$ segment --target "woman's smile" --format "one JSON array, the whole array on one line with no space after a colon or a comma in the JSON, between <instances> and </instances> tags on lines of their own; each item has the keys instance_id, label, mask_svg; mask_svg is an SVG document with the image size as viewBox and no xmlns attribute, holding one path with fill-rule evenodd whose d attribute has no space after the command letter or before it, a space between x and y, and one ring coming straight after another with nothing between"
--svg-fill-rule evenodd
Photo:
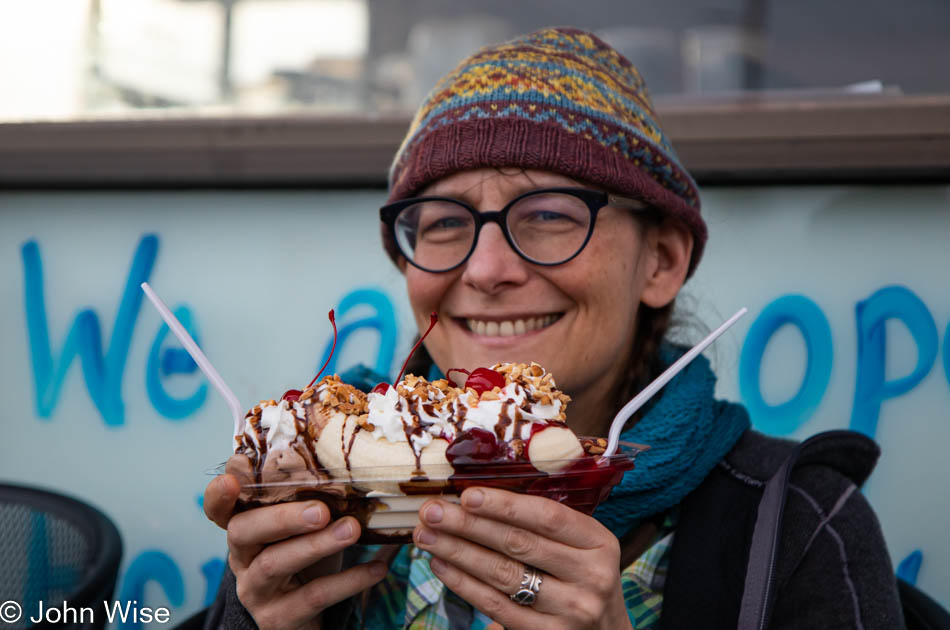
<instances>
[{"instance_id":1,"label":"woman's smile","mask_svg":"<svg viewBox=\"0 0 950 630\"><path fill-rule=\"evenodd\" d=\"M453 318L453 321L469 333L477 342L506 344L515 343L527 338L539 335L547 330L563 316L563 312L549 312L547 313L532 313L512 315L468 315Z\"/></svg>"}]
</instances>

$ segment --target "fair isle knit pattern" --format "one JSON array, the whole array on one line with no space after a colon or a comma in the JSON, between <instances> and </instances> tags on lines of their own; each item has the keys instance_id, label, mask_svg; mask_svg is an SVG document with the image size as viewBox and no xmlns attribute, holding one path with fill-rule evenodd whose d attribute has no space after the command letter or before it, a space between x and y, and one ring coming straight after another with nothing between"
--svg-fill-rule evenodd
<instances>
[{"instance_id":1,"label":"fair isle knit pattern","mask_svg":"<svg viewBox=\"0 0 950 630\"><path fill-rule=\"evenodd\" d=\"M658 123L642 77L626 59L592 34L572 28L551 28L532 33L502 44L483 48L465 60L437 84L418 111L392 165L389 178L390 202L414 196L430 183L458 171L484 167L516 167L551 171L646 201L690 227L695 241L690 271L698 264L706 238L706 227L700 215L700 202L695 182L679 162L670 143Z\"/></svg>"}]
</instances>

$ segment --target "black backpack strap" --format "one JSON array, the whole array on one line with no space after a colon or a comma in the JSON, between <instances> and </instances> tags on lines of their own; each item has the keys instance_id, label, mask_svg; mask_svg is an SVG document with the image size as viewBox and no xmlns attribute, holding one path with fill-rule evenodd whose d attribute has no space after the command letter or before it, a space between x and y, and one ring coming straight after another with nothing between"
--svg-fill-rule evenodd
<instances>
[{"instance_id":1,"label":"black backpack strap","mask_svg":"<svg viewBox=\"0 0 950 630\"><path fill-rule=\"evenodd\" d=\"M794 469L800 464L819 463L833 466L860 486L871 472L879 451L873 441L862 435L849 431L828 431L811 437L797 445L766 484L759 505L749 552L745 582L739 613L738 630L763 630L767 627L775 595L774 585L777 555L781 536L781 525L790 477ZM866 452L867 457L853 458L850 463L826 457L840 446L843 441Z\"/></svg>"}]
</instances>

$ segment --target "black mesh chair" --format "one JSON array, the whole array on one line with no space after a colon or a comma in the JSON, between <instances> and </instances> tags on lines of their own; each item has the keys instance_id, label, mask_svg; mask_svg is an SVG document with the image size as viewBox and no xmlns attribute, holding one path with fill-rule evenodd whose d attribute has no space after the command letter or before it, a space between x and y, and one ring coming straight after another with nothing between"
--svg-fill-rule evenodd
<instances>
[{"instance_id":1,"label":"black mesh chair","mask_svg":"<svg viewBox=\"0 0 950 630\"><path fill-rule=\"evenodd\" d=\"M29 618L35 615L40 600L47 609L68 602L70 608L91 607L95 612L92 622L70 624L56 624L56 628L102 628L106 621L102 603L113 598L122 549L121 538L114 524L98 510L78 500L43 490L0 483L0 603L12 601L22 605L22 616L18 622L3 626L8 629L53 627L46 623L30 624Z\"/></svg>"}]
</instances>

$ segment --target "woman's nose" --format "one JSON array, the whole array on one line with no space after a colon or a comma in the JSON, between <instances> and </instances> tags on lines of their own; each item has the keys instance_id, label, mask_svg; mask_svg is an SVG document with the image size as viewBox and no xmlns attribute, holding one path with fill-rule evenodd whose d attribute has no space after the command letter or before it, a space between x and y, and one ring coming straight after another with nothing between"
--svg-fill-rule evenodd
<instances>
[{"instance_id":1,"label":"woman's nose","mask_svg":"<svg viewBox=\"0 0 950 630\"><path fill-rule=\"evenodd\" d=\"M484 293L493 295L504 290L524 283L528 278L528 263L517 254L509 244L499 226L492 222L483 226L478 237L477 245L465 265L462 277L463 282Z\"/></svg>"}]
</instances>

